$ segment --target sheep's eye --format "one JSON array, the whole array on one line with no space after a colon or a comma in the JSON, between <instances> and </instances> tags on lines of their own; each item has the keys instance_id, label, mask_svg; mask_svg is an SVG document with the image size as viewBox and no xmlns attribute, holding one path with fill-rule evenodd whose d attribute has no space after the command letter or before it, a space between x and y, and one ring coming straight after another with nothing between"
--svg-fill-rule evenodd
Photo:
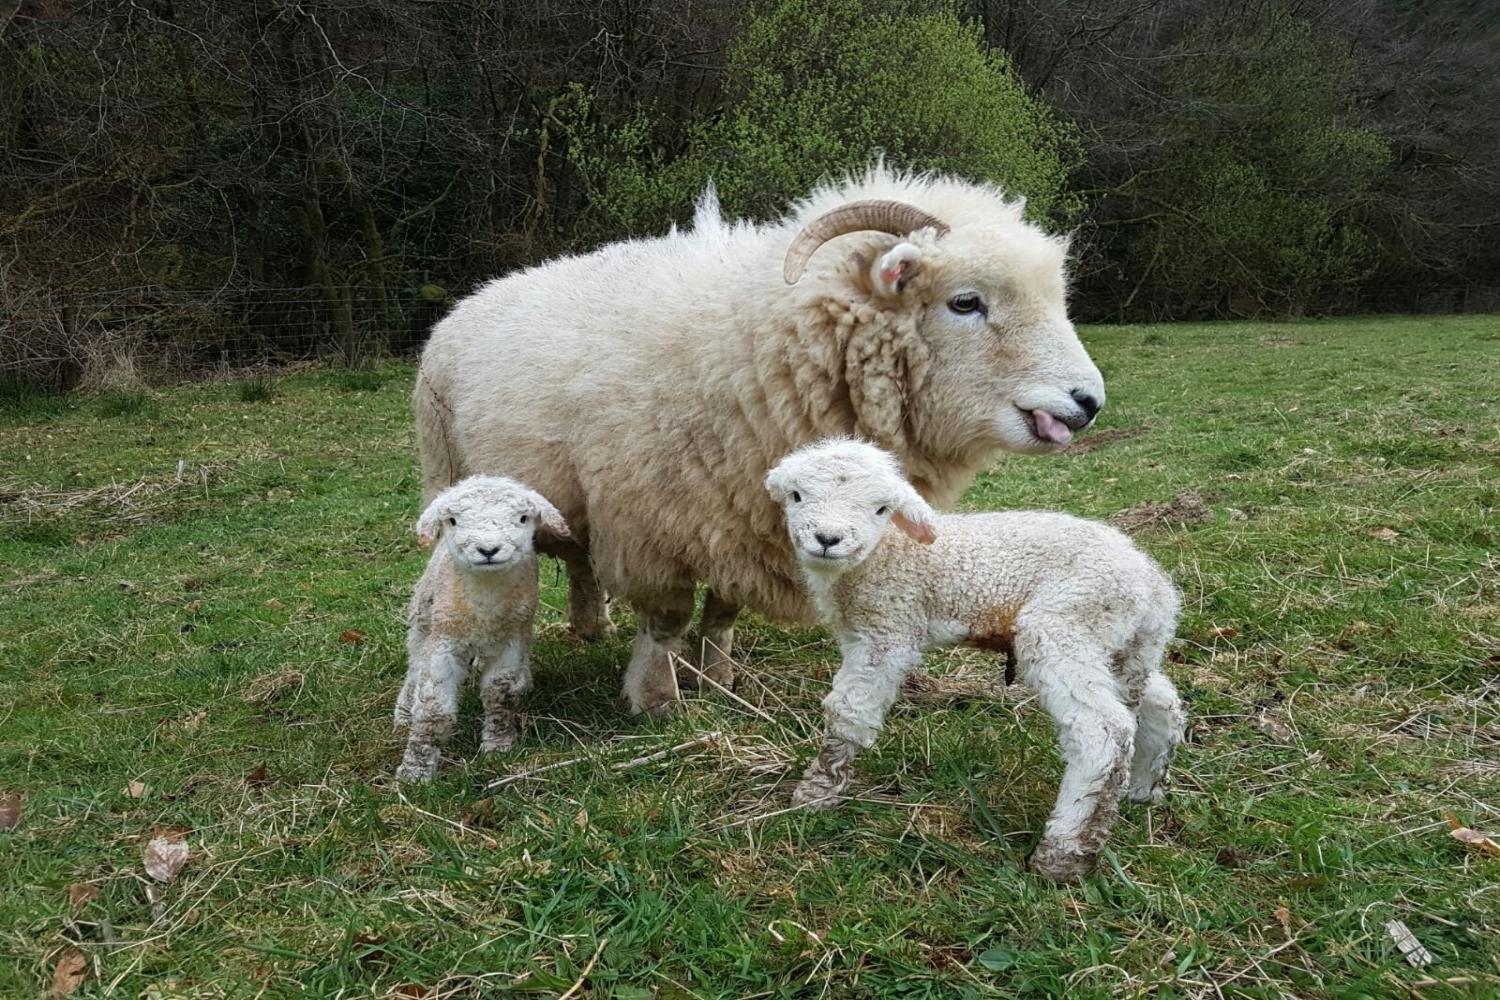
<instances>
[{"instance_id":1,"label":"sheep's eye","mask_svg":"<svg viewBox=\"0 0 1500 1000\"><path fill-rule=\"evenodd\" d=\"M977 313L982 315L987 314L987 308L981 296L976 293L969 292L959 294L950 299L947 304L949 309L956 314L965 315Z\"/></svg>"},{"instance_id":2,"label":"sheep's eye","mask_svg":"<svg viewBox=\"0 0 1500 1000\"><path fill-rule=\"evenodd\" d=\"M796 491L791 491L790 496L794 503L800 503L802 499L800 493Z\"/></svg>"},{"instance_id":3,"label":"sheep's eye","mask_svg":"<svg viewBox=\"0 0 1500 1000\"><path fill-rule=\"evenodd\" d=\"M456 526L456 518L451 516L447 519L447 523L451 526Z\"/></svg>"},{"instance_id":4,"label":"sheep's eye","mask_svg":"<svg viewBox=\"0 0 1500 1000\"><path fill-rule=\"evenodd\" d=\"M524 525L528 523L529 516L524 514L519 517L519 523Z\"/></svg>"},{"instance_id":5,"label":"sheep's eye","mask_svg":"<svg viewBox=\"0 0 1500 1000\"><path fill-rule=\"evenodd\" d=\"M884 516L889 513L890 509L888 505L880 506L876 512L878 516Z\"/></svg>"}]
</instances>

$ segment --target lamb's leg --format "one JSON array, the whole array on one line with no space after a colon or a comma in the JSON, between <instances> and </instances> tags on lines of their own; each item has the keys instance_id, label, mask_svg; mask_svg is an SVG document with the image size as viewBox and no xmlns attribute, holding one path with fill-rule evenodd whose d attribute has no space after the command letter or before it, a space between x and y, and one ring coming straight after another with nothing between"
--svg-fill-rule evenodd
<instances>
[{"instance_id":1,"label":"lamb's leg","mask_svg":"<svg viewBox=\"0 0 1500 1000\"><path fill-rule=\"evenodd\" d=\"M670 604L648 610L638 609L639 623L633 646L632 656L624 678L624 692L631 714L648 713L656 717L668 717L679 698L679 694L673 657L681 656L685 646L684 635L690 623L692 611L692 591L688 590Z\"/></svg>"},{"instance_id":2,"label":"lamb's leg","mask_svg":"<svg viewBox=\"0 0 1500 1000\"><path fill-rule=\"evenodd\" d=\"M700 620L700 636L696 664L706 677L726 689L732 689L734 684L734 664L731 654L735 623L742 607L726 600L710 588L707 592ZM684 671L678 680L681 685L696 688L700 686L700 677L691 671ZM712 685L703 682L702 686L715 690Z\"/></svg>"},{"instance_id":3,"label":"lamb's leg","mask_svg":"<svg viewBox=\"0 0 1500 1000\"><path fill-rule=\"evenodd\" d=\"M413 661L408 684L412 687L409 703L410 727L406 749L396 777L403 781L429 781L436 775L441 746L450 737L456 721L460 689L466 673L467 657L458 655L459 651L446 644L435 644L425 658Z\"/></svg>"},{"instance_id":4,"label":"lamb's leg","mask_svg":"<svg viewBox=\"0 0 1500 1000\"><path fill-rule=\"evenodd\" d=\"M833 679L831 691L823 701L827 730L819 755L807 768L792 797L794 803L812 809L830 809L839 804L850 783L853 761L859 752L872 746L883 727L885 716L899 695L905 676L920 663L920 650L915 647L876 649L857 644L845 649L841 667Z\"/></svg>"},{"instance_id":5,"label":"lamb's leg","mask_svg":"<svg viewBox=\"0 0 1500 1000\"><path fill-rule=\"evenodd\" d=\"M480 694L484 709L484 718L480 748L481 754L510 750L518 740L521 698L532 688L532 677L529 660L529 636L515 638L501 649L500 653L485 664L480 683Z\"/></svg>"},{"instance_id":6,"label":"lamb's leg","mask_svg":"<svg viewBox=\"0 0 1500 1000\"><path fill-rule=\"evenodd\" d=\"M581 546L570 546L560 554L567 568L569 583L569 621L571 629L578 638L587 641L595 641L613 636L617 630L610 618L610 601L600 585L590 563L587 550Z\"/></svg>"},{"instance_id":7,"label":"lamb's leg","mask_svg":"<svg viewBox=\"0 0 1500 1000\"><path fill-rule=\"evenodd\" d=\"M1160 802L1166 793L1167 774L1177 747L1184 741L1185 715L1177 689L1160 670L1153 669L1148 678L1137 711L1134 749L1127 795L1134 802Z\"/></svg>"},{"instance_id":8,"label":"lamb's leg","mask_svg":"<svg viewBox=\"0 0 1500 1000\"><path fill-rule=\"evenodd\" d=\"M1118 679L1111 672L1107 655L1086 654L1081 657L1076 649L1058 649L1022 665L1025 678L1058 725L1060 747L1066 765L1057 800L1042 839L1029 861L1033 871L1057 881L1073 880L1091 871L1118 812L1118 803L1128 777L1135 730L1135 717L1125 702Z\"/></svg>"}]
</instances>

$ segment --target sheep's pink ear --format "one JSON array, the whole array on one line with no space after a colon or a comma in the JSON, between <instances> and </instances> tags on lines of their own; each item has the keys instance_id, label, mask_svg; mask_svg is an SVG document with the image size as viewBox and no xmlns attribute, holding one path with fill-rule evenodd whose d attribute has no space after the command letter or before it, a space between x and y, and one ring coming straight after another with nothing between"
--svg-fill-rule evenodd
<instances>
[{"instance_id":1,"label":"sheep's pink ear","mask_svg":"<svg viewBox=\"0 0 1500 1000\"><path fill-rule=\"evenodd\" d=\"M441 532L444 512L444 508L435 501L420 516L414 525L420 547L425 549L431 546Z\"/></svg>"},{"instance_id":2,"label":"sheep's pink ear","mask_svg":"<svg viewBox=\"0 0 1500 1000\"><path fill-rule=\"evenodd\" d=\"M900 530L914 540L922 544L932 544L936 538L936 513L920 496L915 489L907 485L903 490L891 522Z\"/></svg>"},{"instance_id":3,"label":"sheep's pink ear","mask_svg":"<svg viewBox=\"0 0 1500 1000\"><path fill-rule=\"evenodd\" d=\"M562 514L550 501L533 491L533 502L536 515L547 528L554 534L563 538L571 538L568 526Z\"/></svg>"},{"instance_id":4,"label":"sheep's pink ear","mask_svg":"<svg viewBox=\"0 0 1500 1000\"><path fill-rule=\"evenodd\" d=\"M871 268L871 283L877 295L887 297L899 296L908 281L919 271L921 260L921 250L914 244L903 241L877 258Z\"/></svg>"}]
</instances>

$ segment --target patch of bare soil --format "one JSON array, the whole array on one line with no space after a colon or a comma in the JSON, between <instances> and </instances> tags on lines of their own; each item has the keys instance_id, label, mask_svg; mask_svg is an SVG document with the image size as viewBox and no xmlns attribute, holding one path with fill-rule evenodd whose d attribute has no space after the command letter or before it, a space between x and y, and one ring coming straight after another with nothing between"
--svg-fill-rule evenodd
<instances>
[{"instance_id":1,"label":"patch of bare soil","mask_svg":"<svg viewBox=\"0 0 1500 1000\"><path fill-rule=\"evenodd\" d=\"M1110 429L1091 433L1064 448L1063 453L1069 455L1085 454L1098 448L1139 437L1149 431L1148 427L1126 429Z\"/></svg>"},{"instance_id":2,"label":"patch of bare soil","mask_svg":"<svg viewBox=\"0 0 1500 1000\"><path fill-rule=\"evenodd\" d=\"M1213 522L1214 517L1213 509L1208 505L1209 497L1197 489L1179 494L1169 502L1143 501L1116 513L1110 518L1110 522L1123 530L1133 532L1152 528L1175 527Z\"/></svg>"}]
</instances>

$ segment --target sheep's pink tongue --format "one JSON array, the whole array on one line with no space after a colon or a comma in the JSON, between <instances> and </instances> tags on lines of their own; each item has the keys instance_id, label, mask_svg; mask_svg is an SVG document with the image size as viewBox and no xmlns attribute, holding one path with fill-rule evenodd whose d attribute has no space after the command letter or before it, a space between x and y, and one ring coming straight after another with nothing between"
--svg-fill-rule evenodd
<instances>
[{"instance_id":1,"label":"sheep's pink tongue","mask_svg":"<svg viewBox=\"0 0 1500 1000\"><path fill-rule=\"evenodd\" d=\"M1068 427L1045 410L1037 409L1032 414L1038 436L1046 440L1062 445L1066 444L1072 439L1072 432Z\"/></svg>"}]
</instances>

